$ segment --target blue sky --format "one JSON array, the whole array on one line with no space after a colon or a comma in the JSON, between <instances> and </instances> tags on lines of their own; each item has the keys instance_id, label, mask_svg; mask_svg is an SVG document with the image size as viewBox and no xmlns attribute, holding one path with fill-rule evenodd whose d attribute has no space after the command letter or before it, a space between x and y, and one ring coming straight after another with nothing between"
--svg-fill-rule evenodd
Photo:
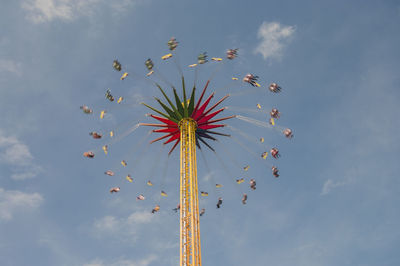
<instances>
[{"instance_id":1,"label":"blue sky","mask_svg":"<svg viewBox=\"0 0 400 266\"><path fill-rule=\"evenodd\" d=\"M156 107L152 96L162 96L146 77L144 62L149 56L166 79L178 86L179 74L173 59L164 62L159 58L168 52L166 43L172 35L180 41L177 59L189 84L194 82L194 70L189 68L200 52L207 51L210 56L224 57L227 48L239 48L238 59L224 63L220 70L214 61L199 68L197 84L200 89L210 75L214 75L208 92L217 91L214 101L228 93L232 95L225 103L225 115L238 114L266 121L266 115L260 112L240 111L237 107L255 110L258 102L266 112L275 106L283 113L277 125L292 127L295 137L291 140L285 139L278 130L258 127L237 119L230 121L230 125L243 133L228 128L220 131L234 135L214 144L218 157L204 148L207 166L198 154L199 189L209 191L209 198L200 198L200 207L207 210L201 221L203 265L297 265L302 266L333 265L399 265L399 229L399 132L400 6L398 1L300 1L160 1L126 0L116 1L94 0L23 0L18 1L2 1L0 13L0 113L0 257L3 265L36 265L129 266L174 265L178 263L178 217L172 210L178 202L179 160L177 151L167 160L168 145L164 149L160 143L147 144L156 134L147 135L148 129L141 127L111 147L108 157L98 148L108 140L92 140L88 134L91 130L106 133L113 128L117 136L139 122L152 121L144 115L150 111L136 103L142 100ZM231 76L243 77L247 72L260 76L261 88L256 90L241 82L231 82ZM261 152L276 145L283 155L278 161L258 159ZM118 107L106 101L104 94L108 87L117 96L124 96L126 105ZM119 81L120 74L112 69L112 62L117 57L130 74L126 80ZM270 82L278 82L283 88L282 94L272 95L266 87ZM279 167L281 176L276 180L269 171L272 163ZM85 104L93 108L94 115L84 115L78 107ZM92 161L83 157L82 152L96 149L96 156ZM250 178L256 178L257 190L251 191L248 184ZM121 186L121 192L112 195L107 191L113 186ZM224 198L223 207L217 211L215 204L219 196ZM242 192L249 194L248 205L241 205ZM160 213L149 213L156 203L161 206ZM141 192L147 197L142 203L134 200ZM239 186L233 180L243 176L247 181ZM112 177L102 174L110 168L117 174ZM108 110L105 119L99 120L99 111ZM135 180L129 184L123 177L129 173ZM262 136L266 139L264 145L253 141ZM225 186L217 192L213 183L221 183ZM154 188L145 187L148 179L153 180ZM123 158L129 163L125 169L119 164ZM169 193L167 198L160 197L160 189ZM149 77L167 87L156 75ZM241 169L247 163L251 167L247 173Z\"/></svg>"}]
</instances>

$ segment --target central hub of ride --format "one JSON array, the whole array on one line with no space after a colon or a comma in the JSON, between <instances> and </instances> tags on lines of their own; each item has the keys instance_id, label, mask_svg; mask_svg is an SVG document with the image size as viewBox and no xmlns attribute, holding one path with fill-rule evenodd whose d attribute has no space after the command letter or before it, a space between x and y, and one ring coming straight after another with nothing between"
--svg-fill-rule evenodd
<instances>
[{"instance_id":1,"label":"central hub of ride","mask_svg":"<svg viewBox=\"0 0 400 266\"><path fill-rule=\"evenodd\" d=\"M187 126L187 124L191 124L191 128L195 128L194 129L195 132L197 128L197 123L194 119L190 118L184 118L179 121L178 126L181 132L183 127Z\"/></svg>"}]
</instances>

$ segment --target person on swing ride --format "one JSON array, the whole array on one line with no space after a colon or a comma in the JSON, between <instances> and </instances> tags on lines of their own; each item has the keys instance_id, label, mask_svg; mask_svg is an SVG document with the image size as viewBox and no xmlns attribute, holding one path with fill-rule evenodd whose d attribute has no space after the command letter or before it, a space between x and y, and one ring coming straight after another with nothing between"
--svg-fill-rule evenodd
<instances>
[{"instance_id":1,"label":"person on swing ride","mask_svg":"<svg viewBox=\"0 0 400 266\"><path fill-rule=\"evenodd\" d=\"M95 139L100 139L102 136L103 135L96 132L90 132L89 135L93 137Z\"/></svg>"},{"instance_id":2,"label":"person on swing ride","mask_svg":"<svg viewBox=\"0 0 400 266\"><path fill-rule=\"evenodd\" d=\"M271 156L275 158L276 159L280 157L279 151L278 149L274 147L274 149L273 147L270 151Z\"/></svg>"},{"instance_id":3,"label":"person on swing ride","mask_svg":"<svg viewBox=\"0 0 400 266\"><path fill-rule=\"evenodd\" d=\"M154 213L159 211L160 207L159 205L156 205L154 209L152 209L152 214L154 214Z\"/></svg>"},{"instance_id":4,"label":"person on swing ride","mask_svg":"<svg viewBox=\"0 0 400 266\"><path fill-rule=\"evenodd\" d=\"M275 125L274 117L273 119L272 116L269 120L269 124L273 126Z\"/></svg>"},{"instance_id":5,"label":"person on swing ride","mask_svg":"<svg viewBox=\"0 0 400 266\"><path fill-rule=\"evenodd\" d=\"M203 216L205 213L205 208L202 208L200 212L200 216Z\"/></svg>"},{"instance_id":6,"label":"person on swing ride","mask_svg":"<svg viewBox=\"0 0 400 266\"><path fill-rule=\"evenodd\" d=\"M244 193L242 199L242 203L244 206L247 202L247 195L248 194Z\"/></svg>"},{"instance_id":7,"label":"person on swing ride","mask_svg":"<svg viewBox=\"0 0 400 266\"><path fill-rule=\"evenodd\" d=\"M248 83L254 87L258 87L260 86L257 82L258 76L256 76L252 74L247 74L243 79L243 81Z\"/></svg>"},{"instance_id":8,"label":"person on swing ride","mask_svg":"<svg viewBox=\"0 0 400 266\"><path fill-rule=\"evenodd\" d=\"M110 189L110 193L116 193L120 191L120 187L114 187Z\"/></svg>"},{"instance_id":9,"label":"person on swing ride","mask_svg":"<svg viewBox=\"0 0 400 266\"><path fill-rule=\"evenodd\" d=\"M138 195L136 199L138 200L142 200L141 201L145 199L145 198L141 193L139 196Z\"/></svg>"},{"instance_id":10,"label":"person on swing ride","mask_svg":"<svg viewBox=\"0 0 400 266\"><path fill-rule=\"evenodd\" d=\"M112 95L110 90L109 89L107 90L105 95L108 100L112 102L113 100L114 102L114 98L113 95Z\"/></svg>"},{"instance_id":11,"label":"person on swing ride","mask_svg":"<svg viewBox=\"0 0 400 266\"><path fill-rule=\"evenodd\" d=\"M235 58L237 55L237 50L239 49L228 49L226 53L227 58L231 60Z\"/></svg>"},{"instance_id":12,"label":"person on swing ride","mask_svg":"<svg viewBox=\"0 0 400 266\"><path fill-rule=\"evenodd\" d=\"M219 197L218 199L217 206L216 204L217 208L220 208L221 204L222 206L222 201L223 201L222 197Z\"/></svg>"},{"instance_id":13,"label":"person on swing ride","mask_svg":"<svg viewBox=\"0 0 400 266\"><path fill-rule=\"evenodd\" d=\"M283 134L288 138L290 139L293 138L292 130L288 128L287 127L284 131L283 129Z\"/></svg>"},{"instance_id":14,"label":"person on swing ride","mask_svg":"<svg viewBox=\"0 0 400 266\"><path fill-rule=\"evenodd\" d=\"M105 172L103 173L110 176L114 176L115 175L113 171L109 170L108 170Z\"/></svg>"},{"instance_id":15,"label":"person on swing ride","mask_svg":"<svg viewBox=\"0 0 400 266\"><path fill-rule=\"evenodd\" d=\"M262 158L265 159L267 158L268 153L267 152L263 152L261 155Z\"/></svg>"},{"instance_id":16,"label":"person on swing ride","mask_svg":"<svg viewBox=\"0 0 400 266\"><path fill-rule=\"evenodd\" d=\"M145 75L148 76L149 76L153 74L154 72L153 68L154 66L153 62L149 57L145 62L145 64L147 68L150 71Z\"/></svg>"},{"instance_id":17,"label":"person on swing ride","mask_svg":"<svg viewBox=\"0 0 400 266\"><path fill-rule=\"evenodd\" d=\"M95 154L91 151L87 151L89 152L84 152L83 155L84 156L88 158L94 158Z\"/></svg>"},{"instance_id":18,"label":"person on swing ride","mask_svg":"<svg viewBox=\"0 0 400 266\"><path fill-rule=\"evenodd\" d=\"M279 93L281 91L281 87L277 85L279 84L275 83L271 83L269 87L269 90L274 93Z\"/></svg>"},{"instance_id":19,"label":"person on swing ride","mask_svg":"<svg viewBox=\"0 0 400 266\"><path fill-rule=\"evenodd\" d=\"M179 212L177 211L180 210L180 203L178 203L176 208L175 208L172 210L176 212L175 213Z\"/></svg>"},{"instance_id":20,"label":"person on swing ride","mask_svg":"<svg viewBox=\"0 0 400 266\"><path fill-rule=\"evenodd\" d=\"M168 42L168 44L167 42L169 48L171 51L175 50L178 45L178 42L177 42L175 37L171 37L171 38Z\"/></svg>"},{"instance_id":21,"label":"person on swing ride","mask_svg":"<svg viewBox=\"0 0 400 266\"><path fill-rule=\"evenodd\" d=\"M271 118L273 118L278 119L280 116L280 112L277 110L279 109L273 108L270 113Z\"/></svg>"},{"instance_id":22,"label":"person on swing ride","mask_svg":"<svg viewBox=\"0 0 400 266\"><path fill-rule=\"evenodd\" d=\"M251 179L250 182L250 187L252 190L256 190L256 183L255 179Z\"/></svg>"},{"instance_id":23,"label":"person on swing ride","mask_svg":"<svg viewBox=\"0 0 400 266\"><path fill-rule=\"evenodd\" d=\"M206 52L204 52L198 55L198 64L203 64L207 62L208 62L207 57L208 57Z\"/></svg>"},{"instance_id":24,"label":"person on swing ride","mask_svg":"<svg viewBox=\"0 0 400 266\"><path fill-rule=\"evenodd\" d=\"M93 113L93 110L88 107L89 106L84 105L79 107L81 108L79 109L82 109L84 113L89 114Z\"/></svg>"},{"instance_id":25,"label":"person on swing ride","mask_svg":"<svg viewBox=\"0 0 400 266\"><path fill-rule=\"evenodd\" d=\"M240 184L244 182L244 178L239 178L241 179L236 179L236 183L239 184Z\"/></svg>"},{"instance_id":26,"label":"person on swing ride","mask_svg":"<svg viewBox=\"0 0 400 266\"><path fill-rule=\"evenodd\" d=\"M278 178L279 177L278 168L274 166L272 168L272 172L275 177Z\"/></svg>"},{"instance_id":27,"label":"person on swing ride","mask_svg":"<svg viewBox=\"0 0 400 266\"><path fill-rule=\"evenodd\" d=\"M122 70L122 66L118 60L114 60L113 63L113 68L118 71L121 71Z\"/></svg>"},{"instance_id":28,"label":"person on swing ride","mask_svg":"<svg viewBox=\"0 0 400 266\"><path fill-rule=\"evenodd\" d=\"M154 66L153 62L149 57L145 62L145 64L148 70L151 71L152 70Z\"/></svg>"}]
</instances>

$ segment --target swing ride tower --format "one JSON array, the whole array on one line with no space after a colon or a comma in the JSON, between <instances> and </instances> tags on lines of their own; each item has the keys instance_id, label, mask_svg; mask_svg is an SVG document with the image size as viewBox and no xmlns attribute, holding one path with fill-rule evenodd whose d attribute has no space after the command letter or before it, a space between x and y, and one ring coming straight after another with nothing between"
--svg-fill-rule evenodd
<instances>
[{"instance_id":1,"label":"swing ride tower","mask_svg":"<svg viewBox=\"0 0 400 266\"><path fill-rule=\"evenodd\" d=\"M210 107L207 107L214 96L213 92L203 103L202 101L210 81L208 80L205 85L199 98L195 102L195 85L192 89L190 99L187 98L186 94L184 77L182 75L182 87L183 101L178 95L174 87L173 92L175 100L175 104L170 100L160 85L156 84L170 106L156 98L157 101L165 111L165 113L144 103L142 104L161 115L161 116L150 114L148 115L164 124L155 124L143 123L140 125L160 127L151 131L157 133L164 133L165 135L155 139L151 143L168 138L164 143L165 144L175 141L169 153L170 155L180 142L180 240L180 266L201 266L201 254L200 231L198 199L198 190L196 148L202 149L201 143L214 152L213 147L206 141L211 140L216 140L215 135L224 136L230 136L230 135L210 130L224 126L226 125L216 123L236 116L232 116L216 119L211 119L226 108L213 111L218 105L226 99L229 95L224 96L216 103Z\"/></svg>"},{"instance_id":2,"label":"swing ride tower","mask_svg":"<svg viewBox=\"0 0 400 266\"><path fill-rule=\"evenodd\" d=\"M196 159L196 145L195 134L197 126L196 121L191 118L184 118L179 122L180 138L181 142L180 149L180 262L180 266L186 265L201 266L201 260L200 226L199 219L198 196L197 170Z\"/></svg>"}]
</instances>

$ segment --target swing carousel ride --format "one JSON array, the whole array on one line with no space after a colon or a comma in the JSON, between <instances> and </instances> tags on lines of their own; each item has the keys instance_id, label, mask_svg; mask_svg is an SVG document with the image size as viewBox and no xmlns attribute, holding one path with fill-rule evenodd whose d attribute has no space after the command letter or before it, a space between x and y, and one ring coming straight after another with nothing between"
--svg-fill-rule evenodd
<instances>
[{"instance_id":1,"label":"swing carousel ride","mask_svg":"<svg viewBox=\"0 0 400 266\"><path fill-rule=\"evenodd\" d=\"M100 152L108 157L113 145L130 135L139 128L147 128L151 129L143 139L137 141L139 146L143 144L152 133L159 135L149 143L163 142L163 147L169 145L167 158L180 146L180 161L179 202L172 211L180 213L180 265L201 265L200 222L200 217L205 214L205 208L199 209L199 197L205 197L216 196L216 209L222 208L223 199L219 191L223 186L223 182L213 183L216 193L210 193L206 191L199 191L199 187L197 175L197 154L200 153L208 172L210 171L204 149L215 155L222 166L230 176L234 175L221 158L212 143L218 143L222 145L221 138L227 138L232 140L253 156L267 164L274 178L278 178L280 174L277 166L273 162L281 156L277 147L265 145L266 139L262 136L256 137L226 123L235 119L259 127L264 131L268 129L277 132L290 140L293 136L292 129L277 125L281 114L277 108L273 108L269 111L265 110L260 103L255 104L253 108L244 108L221 105L234 96L244 96L249 89L251 93L263 94L267 93L276 94L280 93L282 89L277 83L272 83L262 86L258 76L251 74L230 77L229 85L208 94L207 89L211 87L214 78L225 62L231 63L238 55L238 49L227 49L225 59L218 57L212 57L210 61L206 52L200 53L197 58L197 63L188 65L188 70L195 72L194 83L190 91L187 91L187 84L180 65L177 51L178 43L175 38L171 38L167 44L170 52L161 57L162 62L173 60L180 75L178 89L164 77L151 59L146 59L145 64L148 72L143 76L124 68L118 60L114 60L112 65L115 71L120 74L120 82L125 82L132 76L132 80L143 80L157 89L165 100L154 97L155 101L160 105L161 109L156 108L142 99L133 99L131 104L121 96L117 96L108 88L105 93L105 97L110 105L106 108L97 111L85 105L80 107L85 114L91 115L98 114L101 120L113 114L113 106L120 106L124 104L131 106L144 106L154 113L146 114L142 112L141 119L146 119L133 125L128 123L128 129L122 132L117 125L114 129L90 132L89 135L94 139L106 142L98 148L83 153L84 157L93 158ZM113 169L109 170L105 169L104 175L113 176L116 186L110 188L109 193L117 194L124 190L129 190L130 183L134 181L139 182L148 187L154 187L154 181L129 174L125 175L125 182L118 170ZM206 63L218 65L201 87L200 93L197 99L198 72ZM242 140L255 141L263 149L258 155ZM227 87L231 91L213 104L212 101L217 92L221 91ZM166 171L164 170L160 188L160 197L169 197L164 187ZM238 112L257 113L265 116L264 121L243 115ZM150 213L155 214L161 210L161 204L156 200ZM248 178L250 191L256 190L256 178ZM121 160L119 166L123 168L127 166L131 158L127 157ZM147 196L143 192L135 196L138 203L145 200ZM131 163L139 166L139 160L143 157L142 149L136 148L140 153L137 160ZM242 193L241 200L242 205L247 204L248 197L247 193ZM247 181L242 177L233 181L238 185ZM242 165L240 171L248 171L251 165ZM225 110L233 113L223 117L218 117ZM158 163L151 167L151 177ZM232 91L234 87L239 87L239 92ZM238 163L232 158L233 164L237 167ZM223 148L225 152L231 156L230 152ZM162 88L161 83L167 85ZM177 175L174 180L179 180ZM243 88L243 84L248 88Z\"/></svg>"}]
</instances>

